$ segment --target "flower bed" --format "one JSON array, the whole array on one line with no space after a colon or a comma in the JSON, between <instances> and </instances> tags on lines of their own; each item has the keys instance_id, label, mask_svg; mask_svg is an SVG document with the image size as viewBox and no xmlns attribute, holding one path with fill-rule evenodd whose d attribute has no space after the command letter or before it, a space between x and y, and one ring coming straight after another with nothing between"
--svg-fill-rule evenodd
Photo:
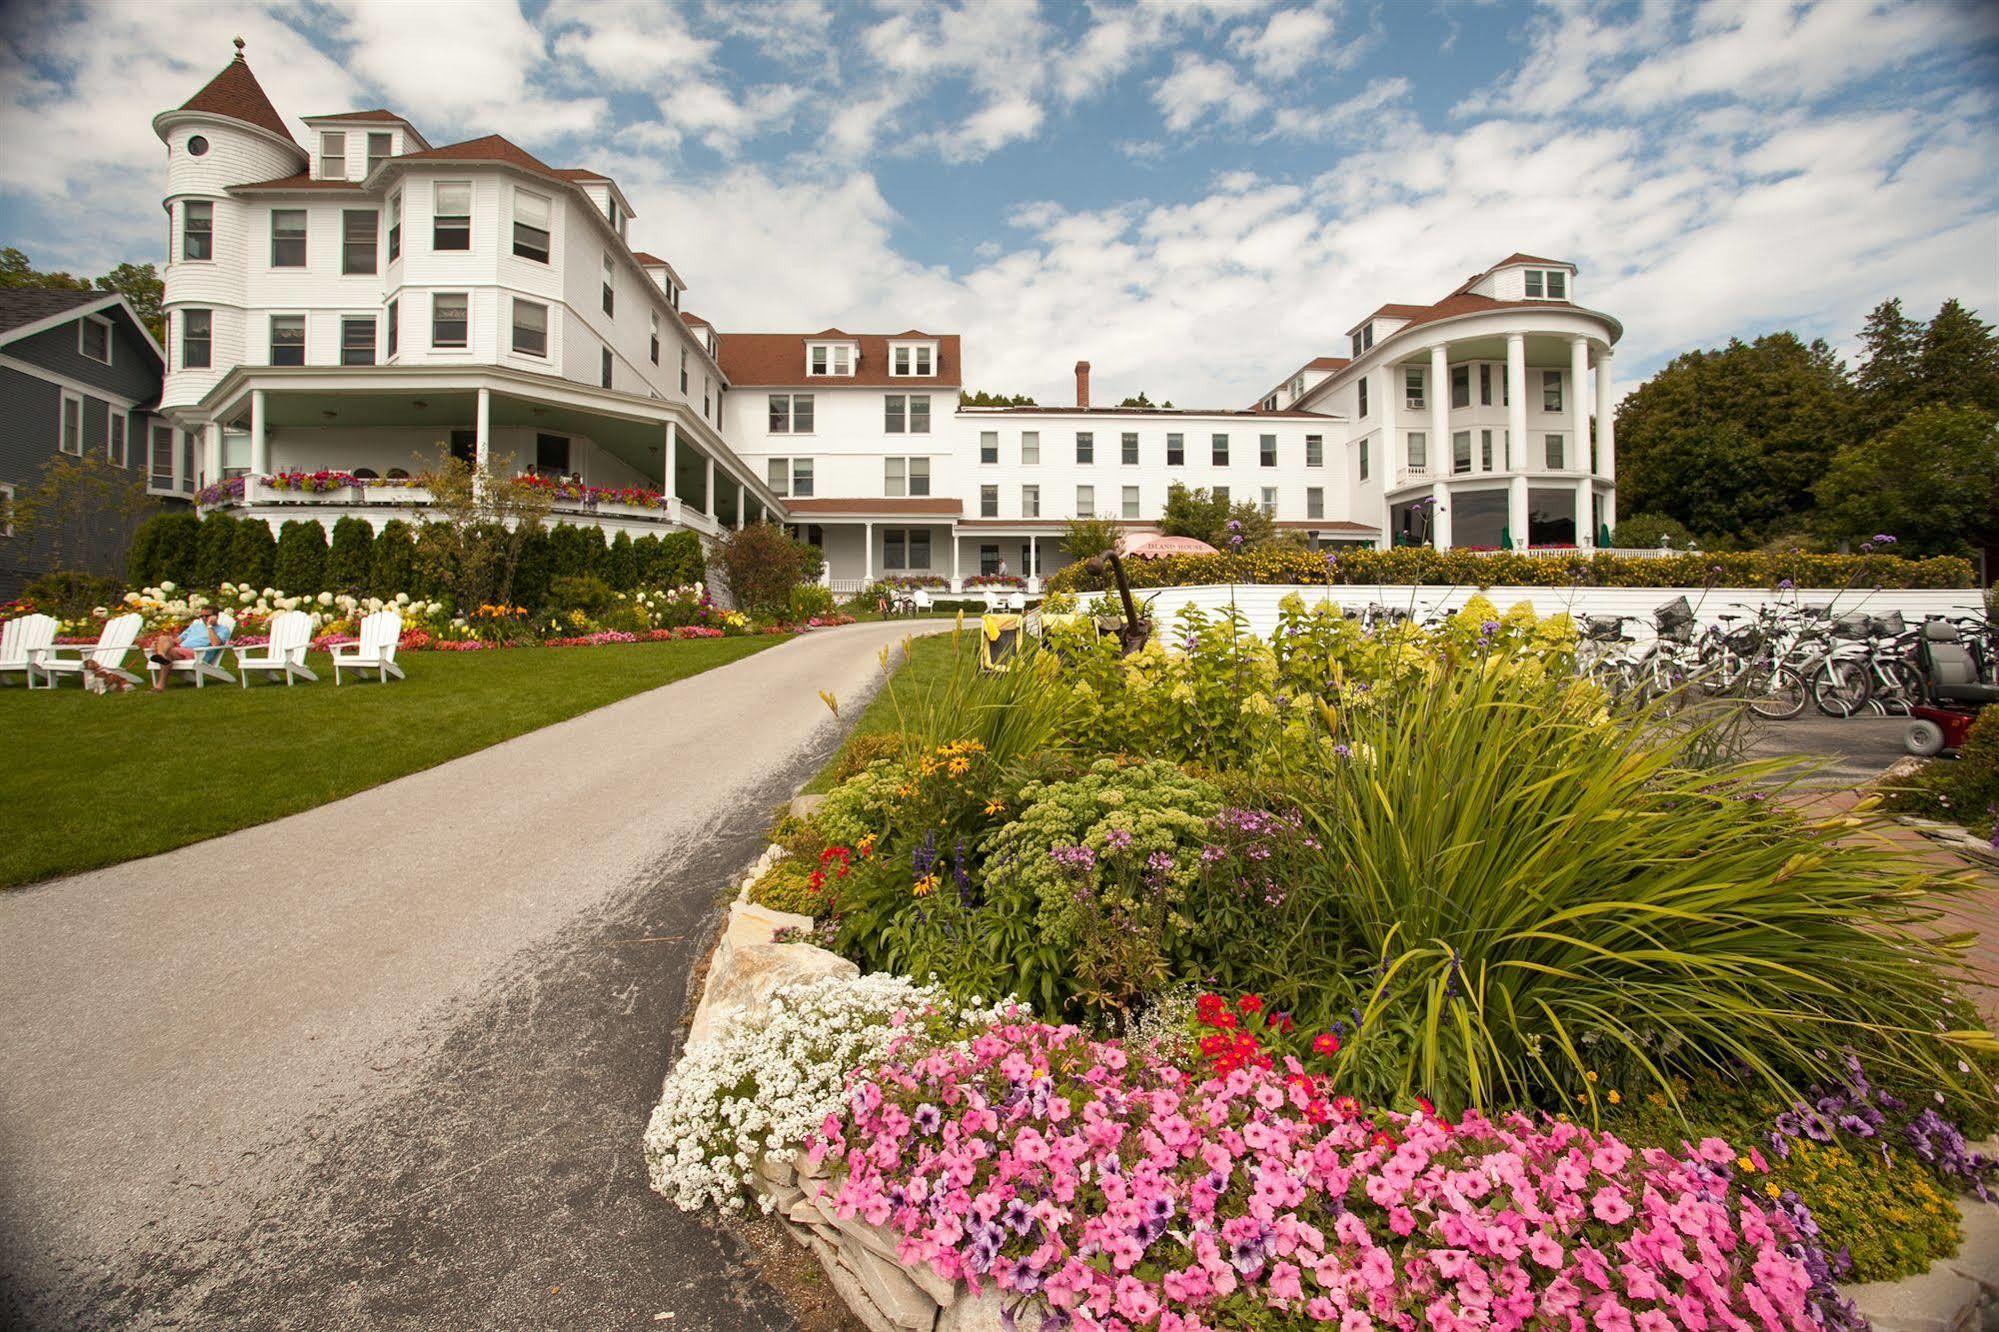
<instances>
[{"instance_id":1,"label":"flower bed","mask_svg":"<svg viewBox=\"0 0 1999 1332\"><path fill-rule=\"evenodd\" d=\"M967 590L986 588L1011 589L1024 589L1027 585L1026 578L1016 575L982 574L964 578L963 587Z\"/></svg>"},{"instance_id":2,"label":"flower bed","mask_svg":"<svg viewBox=\"0 0 1999 1332\"><path fill-rule=\"evenodd\" d=\"M649 509L667 508L665 495L660 491L642 487L602 487L525 472L513 478L515 484L546 492L556 499L591 507L604 503L614 503Z\"/></svg>"}]
</instances>

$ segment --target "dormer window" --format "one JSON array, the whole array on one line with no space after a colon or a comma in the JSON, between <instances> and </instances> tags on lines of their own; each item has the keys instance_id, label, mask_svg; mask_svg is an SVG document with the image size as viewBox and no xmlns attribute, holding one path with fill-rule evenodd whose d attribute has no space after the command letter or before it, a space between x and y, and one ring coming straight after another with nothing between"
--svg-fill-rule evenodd
<instances>
[{"instance_id":1,"label":"dormer window","mask_svg":"<svg viewBox=\"0 0 1999 1332\"><path fill-rule=\"evenodd\" d=\"M809 349L809 365L811 375L851 376L854 372L855 350L851 343L813 343Z\"/></svg>"},{"instance_id":2,"label":"dormer window","mask_svg":"<svg viewBox=\"0 0 1999 1332\"><path fill-rule=\"evenodd\" d=\"M346 136L344 132L334 131L323 131L320 137L320 178L330 180L342 180L347 178L346 147Z\"/></svg>"},{"instance_id":3,"label":"dormer window","mask_svg":"<svg viewBox=\"0 0 1999 1332\"><path fill-rule=\"evenodd\" d=\"M895 376L928 377L936 373L936 357L934 344L896 344L891 349L891 374Z\"/></svg>"},{"instance_id":4,"label":"dormer window","mask_svg":"<svg viewBox=\"0 0 1999 1332\"><path fill-rule=\"evenodd\" d=\"M1567 273L1559 269L1527 269L1525 273L1525 295L1529 299L1567 300Z\"/></svg>"},{"instance_id":5,"label":"dormer window","mask_svg":"<svg viewBox=\"0 0 1999 1332\"><path fill-rule=\"evenodd\" d=\"M1372 347L1374 339L1372 321L1351 333L1351 355L1356 360Z\"/></svg>"},{"instance_id":6,"label":"dormer window","mask_svg":"<svg viewBox=\"0 0 1999 1332\"><path fill-rule=\"evenodd\" d=\"M369 176L393 154L393 144L392 135L387 132L369 132L367 136L367 169Z\"/></svg>"}]
</instances>

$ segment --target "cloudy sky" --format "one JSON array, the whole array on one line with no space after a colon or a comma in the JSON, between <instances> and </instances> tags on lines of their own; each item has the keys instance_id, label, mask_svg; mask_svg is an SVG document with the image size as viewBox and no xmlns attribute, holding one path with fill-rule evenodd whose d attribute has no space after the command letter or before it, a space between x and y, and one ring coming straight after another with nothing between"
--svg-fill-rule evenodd
<instances>
[{"instance_id":1,"label":"cloudy sky","mask_svg":"<svg viewBox=\"0 0 1999 1332\"><path fill-rule=\"evenodd\" d=\"M582 0L316 0L304 6L147 0L0 0L0 236L44 265L98 272L118 260L160 260L163 153L149 118L193 94L246 37L252 66L287 117L384 104L412 118L435 144L499 131L551 162L614 174L638 207L634 243L667 256L691 284L688 305L726 330L922 329L964 332L970 384L1059 400L1075 358L1094 361L1099 396L1144 390L1186 405L1243 405L1311 355L1341 351L1345 329L1382 301L1428 302L1514 249L1580 263L1579 298L1625 322L1619 374L1636 380L1684 348L1788 326L1848 346L1867 308L1893 294L1924 314L1953 294L1999 318L1999 4L1854 0L1653 0L1620 4L1381 0L1035 4L1031 0L586 3Z\"/></svg>"}]
</instances>

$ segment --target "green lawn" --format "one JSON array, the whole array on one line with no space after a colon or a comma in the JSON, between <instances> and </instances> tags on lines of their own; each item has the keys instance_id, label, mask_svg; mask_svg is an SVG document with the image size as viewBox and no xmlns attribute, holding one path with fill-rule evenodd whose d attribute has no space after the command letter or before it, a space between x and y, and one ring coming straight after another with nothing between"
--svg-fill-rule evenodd
<instances>
[{"instance_id":1,"label":"green lawn","mask_svg":"<svg viewBox=\"0 0 1999 1332\"><path fill-rule=\"evenodd\" d=\"M322 681L288 687L258 679L249 688L175 682L163 697L139 690L120 696L91 696L72 682L56 692L0 688L0 729L10 749L0 773L0 886L12 886L153 854L307 809L757 652L785 640L759 636L566 649L531 648L469 653L423 652L403 655L406 681L333 684L330 659L314 654L308 660Z\"/></svg>"},{"instance_id":2,"label":"green lawn","mask_svg":"<svg viewBox=\"0 0 1999 1332\"><path fill-rule=\"evenodd\" d=\"M897 714L891 697L898 687L914 687L945 677L950 673L954 652L971 654L977 647L975 626L959 637L948 631L915 638L910 641L908 655L897 665L889 681L878 690L849 733L848 741L857 736L896 729ZM838 750L803 790L807 793L823 793L834 785L833 774L840 755Z\"/></svg>"}]
</instances>

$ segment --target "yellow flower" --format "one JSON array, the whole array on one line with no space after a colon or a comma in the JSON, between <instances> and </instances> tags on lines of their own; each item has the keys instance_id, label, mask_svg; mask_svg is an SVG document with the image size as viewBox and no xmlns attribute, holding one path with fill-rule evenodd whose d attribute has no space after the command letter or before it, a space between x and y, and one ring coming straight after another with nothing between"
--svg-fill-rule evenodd
<instances>
[{"instance_id":1,"label":"yellow flower","mask_svg":"<svg viewBox=\"0 0 1999 1332\"><path fill-rule=\"evenodd\" d=\"M938 875L930 874L912 884L912 894L917 897L925 897L935 890L939 883Z\"/></svg>"},{"instance_id":2,"label":"yellow flower","mask_svg":"<svg viewBox=\"0 0 1999 1332\"><path fill-rule=\"evenodd\" d=\"M993 799L988 801L984 808L984 812L988 815L997 815L1003 813L1006 807L1004 801L997 799Z\"/></svg>"},{"instance_id":3,"label":"yellow flower","mask_svg":"<svg viewBox=\"0 0 1999 1332\"><path fill-rule=\"evenodd\" d=\"M954 776L962 776L968 773L970 765L967 759L961 757L951 759L948 764L948 772Z\"/></svg>"},{"instance_id":4,"label":"yellow flower","mask_svg":"<svg viewBox=\"0 0 1999 1332\"><path fill-rule=\"evenodd\" d=\"M1598 1074L1593 1070L1585 1072L1585 1080L1591 1084L1595 1084L1598 1080Z\"/></svg>"},{"instance_id":5,"label":"yellow flower","mask_svg":"<svg viewBox=\"0 0 1999 1332\"><path fill-rule=\"evenodd\" d=\"M1765 1183L1764 1191L1770 1198L1775 1199L1779 1198L1782 1192L1778 1185L1773 1181Z\"/></svg>"},{"instance_id":6,"label":"yellow flower","mask_svg":"<svg viewBox=\"0 0 1999 1332\"><path fill-rule=\"evenodd\" d=\"M864 855L870 854L873 850L877 840L875 834L869 833L862 836L856 843L856 849Z\"/></svg>"},{"instance_id":7,"label":"yellow flower","mask_svg":"<svg viewBox=\"0 0 1999 1332\"><path fill-rule=\"evenodd\" d=\"M1621 1104L1622 1098L1620 1091L1613 1089L1606 1094L1610 1104L1615 1105Z\"/></svg>"},{"instance_id":8,"label":"yellow flower","mask_svg":"<svg viewBox=\"0 0 1999 1332\"><path fill-rule=\"evenodd\" d=\"M1745 1173L1754 1171L1754 1165L1751 1159L1746 1155L1737 1157L1736 1163L1739 1169Z\"/></svg>"}]
</instances>

